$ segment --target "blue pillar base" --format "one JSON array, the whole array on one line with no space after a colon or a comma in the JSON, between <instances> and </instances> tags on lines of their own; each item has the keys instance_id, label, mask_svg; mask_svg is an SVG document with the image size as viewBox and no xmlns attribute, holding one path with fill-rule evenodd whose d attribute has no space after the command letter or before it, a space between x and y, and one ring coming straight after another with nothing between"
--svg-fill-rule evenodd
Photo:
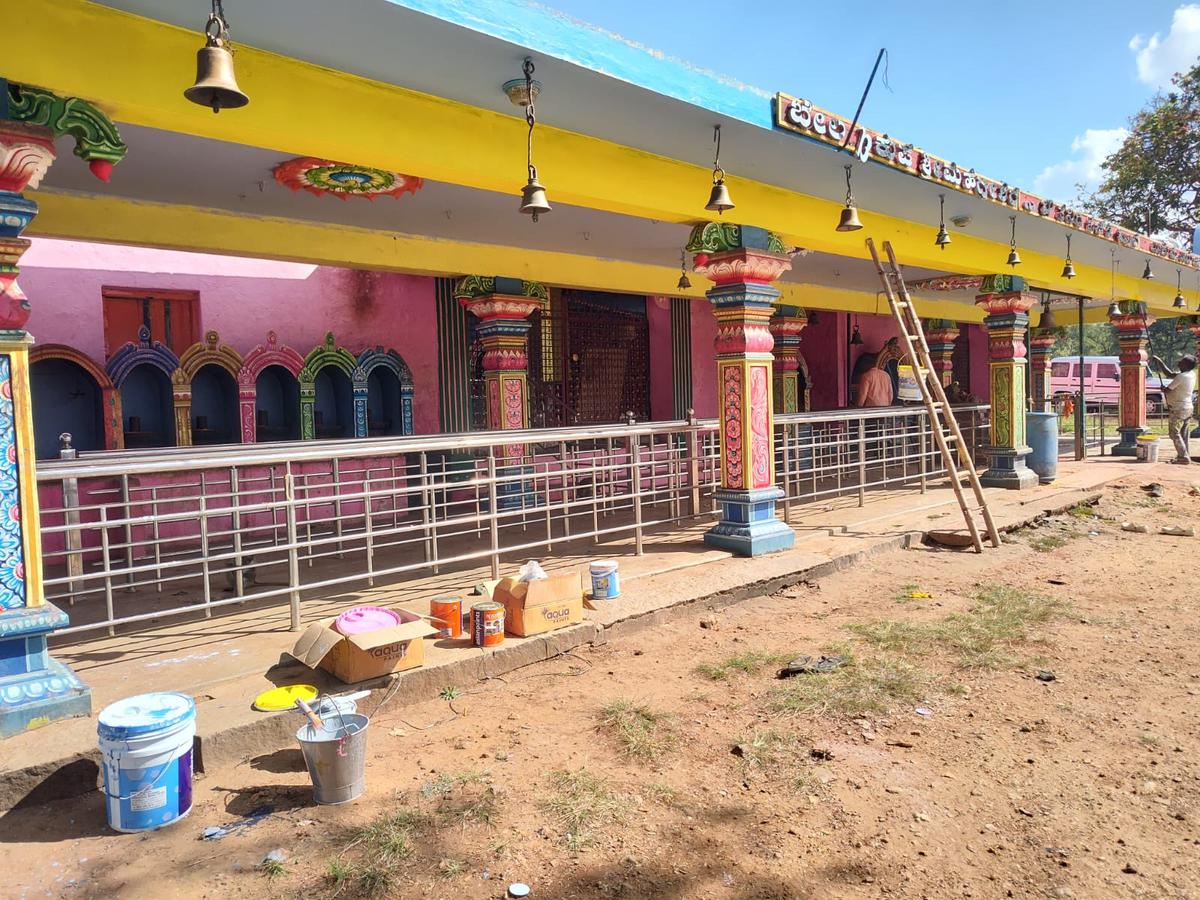
<instances>
[{"instance_id":1,"label":"blue pillar base","mask_svg":"<svg viewBox=\"0 0 1200 900\"><path fill-rule=\"evenodd\" d=\"M1021 490L1035 486L1038 482L1038 475L1026 466L1025 458L1030 452L1030 448L1005 448L989 447L985 449L989 456L990 466L980 477L981 484L986 487L998 487L1008 489Z\"/></svg>"},{"instance_id":2,"label":"blue pillar base","mask_svg":"<svg viewBox=\"0 0 1200 900\"><path fill-rule=\"evenodd\" d=\"M1122 427L1118 429L1121 435L1120 442L1111 449L1111 456L1137 457L1137 443L1136 438L1140 435L1146 433L1146 429L1134 425L1134 427Z\"/></svg>"},{"instance_id":3,"label":"blue pillar base","mask_svg":"<svg viewBox=\"0 0 1200 900\"><path fill-rule=\"evenodd\" d=\"M533 480L524 480L523 476L533 474L533 466L501 466L496 469L497 478L508 478L513 480L497 482L497 508L502 512L541 507L541 498L535 490Z\"/></svg>"},{"instance_id":4,"label":"blue pillar base","mask_svg":"<svg viewBox=\"0 0 1200 900\"><path fill-rule=\"evenodd\" d=\"M66 718L89 715L91 711L91 692L69 668L50 658L47 647L48 634L68 623L68 616L51 604L45 603L39 606L0 612L0 738L6 738Z\"/></svg>"},{"instance_id":5,"label":"blue pillar base","mask_svg":"<svg viewBox=\"0 0 1200 900\"><path fill-rule=\"evenodd\" d=\"M715 492L715 498L722 506L722 520L703 535L705 544L743 556L751 557L791 549L795 543L795 535L791 528L775 516L775 502L784 495L780 489L773 487L754 491L722 489Z\"/></svg>"}]
</instances>

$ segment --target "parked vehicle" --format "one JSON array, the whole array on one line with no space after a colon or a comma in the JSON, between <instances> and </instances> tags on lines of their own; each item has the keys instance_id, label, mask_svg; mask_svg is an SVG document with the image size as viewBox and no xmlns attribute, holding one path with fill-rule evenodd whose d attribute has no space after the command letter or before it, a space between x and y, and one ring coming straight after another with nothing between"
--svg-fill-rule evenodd
<instances>
[{"instance_id":1,"label":"parked vehicle","mask_svg":"<svg viewBox=\"0 0 1200 900\"><path fill-rule=\"evenodd\" d=\"M1120 391L1120 371L1119 358L1115 356L1084 356L1083 385L1088 406L1100 403L1116 405L1119 401ZM1078 357L1056 357L1051 360L1051 395L1056 398L1067 395L1074 395L1079 391L1080 373L1080 362ZM1153 372L1147 372L1146 391L1147 403L1156 408L1162 406L1165 386L1169 382Z\"/></svg>"}]
</instances>

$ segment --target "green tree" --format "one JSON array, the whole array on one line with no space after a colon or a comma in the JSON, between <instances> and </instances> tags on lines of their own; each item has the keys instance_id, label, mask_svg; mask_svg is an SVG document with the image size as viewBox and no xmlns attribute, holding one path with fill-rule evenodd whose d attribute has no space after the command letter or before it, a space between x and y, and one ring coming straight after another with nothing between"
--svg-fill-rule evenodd
<instances>
[{"instance_id":1,"label":"green tree","mask_svg":"<svg viewBox=\"0 0 1200 900\"><path fill-rule=\"evenodd\" d=\"M1195 339L1186 326L1192 321L1191 316L1157 320L1149 328L1148 354L1160 356L1169 366L1173 366L1176 360L1182 355L1195 355ZM1120 353L1115 329L1107 323L1093 323L1084 325L1084 356L1115 356ZM1067 326L1059 337L1053 349L1053 356L1077 356L1079 352L1078 327Z\"/></svg>"},{"instance_id":2,"label":"green tree","mask_svg":"<svg viewBox=\"0 0 1200 900\"><path fill-rule=\"evenodd\" d=\"M1157 95L1131 121L1129 135L1119 149L1102 163L1105 175L1097 191L1082 201L1085 209L1128 228L1152 234L1168 234L1182 246L1190 247L1193 232L1200 221L1200 67L1200 61L1187 71L1174 75L1171 90Z\"/></svg>"}]
</instances>

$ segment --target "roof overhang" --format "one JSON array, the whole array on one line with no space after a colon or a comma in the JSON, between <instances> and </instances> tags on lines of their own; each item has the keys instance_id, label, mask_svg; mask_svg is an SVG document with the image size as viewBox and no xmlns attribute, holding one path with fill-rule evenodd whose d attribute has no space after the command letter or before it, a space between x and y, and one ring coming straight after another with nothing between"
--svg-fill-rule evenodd
<instances>
[{"instance_id":1,"label":"roof overhang","mask_svg":"<svg viewBox=\"0 0 1200 900\"><path fill-rule=\"evenodd\" d=\"M738 207L729 217L781 233L789 244L858 260L867 257L863 236L891 241L902 263L931 272L991 273L1003 269L1010 229L1008 207L973 194L957 194L946 211L972 220L944 253L934 245L939 185L877 165L857 167L854 185L867 229L850 236L833 231L841 205L843 152L774 128L773 97L670 60L539 7L506 4L369 0L347 17L344 7L312 0L260 0L232 10L239 79L253 100L248 108L215 116L183 100L180 90L191 81L202 16L184 0L126 0L106 6L74 0L47 0L18 7L9 24L21 38L8 44L0 75L94 101L122 123L293 155L314 155L418 175L436 181L515 197L523 180L525 123L500 90L501 82L518 74L522 56L534 53L545 90L539 102L536 161L553 203L682 226L705 218L712 124L724 124L723 160ZM1110 242L1082 232L1072 248L1078 276L1072 283L1060 279L1065 229L1044 217L1027 215L1017 224L1023 276L1036 287L1107 298L1112 290ZM1174 279L1147 282L1137 277L1144 253L1122 247L1115 291L1169 314ZM47 203L32 232L84 238L65 199ZM517 220L495 242L521 246L520 228L554 228L551 216L537 226ZM96 46L115 48L101 67L94 64Z\"/></svg>"}]
</instances>

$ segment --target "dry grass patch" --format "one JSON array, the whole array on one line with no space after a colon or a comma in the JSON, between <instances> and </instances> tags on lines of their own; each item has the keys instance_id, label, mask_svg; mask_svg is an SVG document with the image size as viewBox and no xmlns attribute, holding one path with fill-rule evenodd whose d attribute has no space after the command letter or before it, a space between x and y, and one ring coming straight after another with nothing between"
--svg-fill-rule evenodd
<instances>
[{"instance_id":1,"label":"dry grass patch","mask_svg":"<svg viewBox=\"0 0 1200 900\"><path fill-rule=\"evenodd\" d=\"M847 629L876 649L898 654L926 655L936 652L949 652L956 655L955 664L962 669L992 669L1015 664L1015 647L1036 640L1035 629L1069 613L1069 606L1066 602L1043 595L1003 585L986 585L975 594L973 606L966 612L954 614L932 624L885 620L847 625Z\"/></svg>"},{"instance_id":2,"label":"dry grass patch","mask_svg":"<svg viewBox=\"0 0 1200 900\"><path fill-rule=\"evenodd\" d=\"M881 657L856 658L841 647L836 651L847 658L844 665L828 673L797 676L789 679L775 691L770 701L774 711L809 716L828 716L850 718L885 712L902 703L911 703L922 697L930 681L928 674L903 660Z\"/></svg>"},{"instance_id":3,"label":"dry grass patch","mask_svg":"<svg viewBox=\"0 0 1200 900\"><path fill-rule=\"evenodd\" d=\"M616 700L601 708L598 728L614 737L626 755L641 762L652 763L677 747L678 743L670 715L652 710L649 706L626 700Z\"/></svg>"},{"instance_id":4,"label":"dry grass patch","mask_svg":"<svg viewBox=\"0 0 1200 900\"><path fill-rule=\"evenodd\" d=\"M542 800L542 807L563 831L567 848L574 853L583 850L594 842L597 830L620 820L621 800L606 780L582 768L577 770L558 770L551 775L551 793Z\"/></svg>"},{"instance_id":5,"label":"dry grass patch","mask_svg":"<svg viewBox=\"0 0 1200 900\"><path fill-rule=\"evenodd\" d=\"M751 675L757 674L766 668L784 664L792 657L788 654L751 650L731 656L719 663L697 665L693 671L702 677L714 681L727 681L733 672Z\"/></svg>"},{"instance_id":6,"label":"dry grass patch","mask_svg":"<svg viewBox=\"0 0 1200 900\"><path fill-rule=\"evenodd\" d=\"M380 815L366 825L353 830L349 841L327 865L326 879L334 889L334 897L346 892L369 897L383 895L392 891L396 885L395 873L401 863L413 855L415 834L428 823L426 817L416 810L404 808L397 811Z\"/></svg>"}]
</instances>

